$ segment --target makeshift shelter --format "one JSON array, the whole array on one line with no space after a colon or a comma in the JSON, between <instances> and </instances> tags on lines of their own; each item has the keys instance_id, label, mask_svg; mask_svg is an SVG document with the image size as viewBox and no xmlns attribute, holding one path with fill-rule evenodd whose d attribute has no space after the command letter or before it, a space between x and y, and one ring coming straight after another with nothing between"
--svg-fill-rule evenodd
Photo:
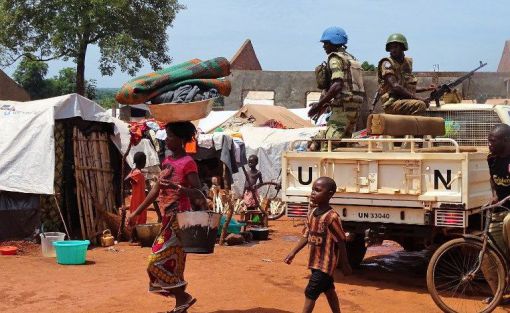
<instances>
[{"instance_id":1,"label":"makeshift shelter","mask_svg":"<svg viewBox=\"0 0 510 313\"><path fill-rule=\"evenodd\" d=\"M0 101L0 123L4 130L0 134L0 214L0 240L29 237L40 224L41 218L46 222L46 229L57 228L62 229L60 211L72 237L92 238L105 227L101 212L114 212L120 199L119 187L121 158L114 145L122 148L129 136L122 138L124 123L107 115L104 109L94 102L77 94L71 94L58 97L26 102ZM149 161L152 153L149 148L147 152Z\"/></svg>"},{"instance_id":2,"label":"makeshift shelter","mask_svg":"<svg viewBox=\"0 0 510 313\"><path fill-rule=\"evenodd\" d=\"M241 127L246 125L261 126L275 124L282 128L290 129L312 127L312 123L300 117L284 107L279 106L257 105L245 105L237 111L237 113L216 127L231 131L238 131Z\"/></svg>"}]
</instances>

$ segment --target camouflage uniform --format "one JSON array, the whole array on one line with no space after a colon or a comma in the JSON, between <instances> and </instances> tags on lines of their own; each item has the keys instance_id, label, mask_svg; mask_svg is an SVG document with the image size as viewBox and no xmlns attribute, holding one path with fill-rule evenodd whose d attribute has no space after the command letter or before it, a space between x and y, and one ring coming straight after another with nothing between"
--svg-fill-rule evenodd
<instances>
[{"instance_id":1,"label":"camouflage uniform","mask_svg":"<svg viewBox=\"0 0 510 313\"><path fill-rule=\"evenodd\" d=\"M412 59L407 57L404 58L404 62L401 64L390 57L387 57L380 60L378 66L378 72L379 92L382 94L381 99L383 106L384 112L388 114L413 115L421 115L427 108L424 101L413 99L403 99L397 95L391 92L391 86L385 82L384 78L388 75L394 75L399 84L413 94L416 92L417 81L416 77L412 74Z\"/></svg>"},{"instance_id":2,"label":"camouflage uniform","mask_svg":"<svg viewBox=\"0 0 510 313\"><path fill-rule=\"evenodd\" d=\"M338 52L334 52L328 55L328 65L331 75L330 82L336 79L340 79L344 82L341 92L332 99L329 105L331 109L331 115L327 123L327 127L326 131L322 131L315 137L318 139L341 139L345 137L351 137L352 133L356 124L360 105L363 101L363 97L353 93L353 80L351 67L355 61L354 57L346 52L343 48ZM321 151L327 151L327 142L321 142ZM362 85L360 89L364 90Z\"/></svg>"}]
</instances>

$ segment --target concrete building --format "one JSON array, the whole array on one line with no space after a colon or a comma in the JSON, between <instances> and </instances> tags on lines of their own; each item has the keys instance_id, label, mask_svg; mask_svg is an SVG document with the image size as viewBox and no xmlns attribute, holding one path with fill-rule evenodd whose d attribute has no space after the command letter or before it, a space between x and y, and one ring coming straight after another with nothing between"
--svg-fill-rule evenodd
<instances>
[{"instance_id":1,"label":"concrete building","mask_svg":"<svg viewBox=\"0 0 510 313\"><path fill-rule=\"evenodd\" d=\"M247 40L232 59L235 64L232 68L232 72L229 78L232 83L232 91L229 97L224 98L224 110L236 110L246 103L281 105L288 108L305 108L313 99L317 99L319 91L316 86L315 75L312 69L308 71L274 71L256 70L261 67L251 42ZM472 78L467 80L458 88L464 99L475 99L480 100L490 98L508 98L508 89L507 89L509 74L503 72L510 72L510 41L507 40L500 65L504 65L502 73L498 68L498 72L476 72ZM416 72L419 86L429 86L433 81L437 84L451 81L465 74L465 72ZM377 88L377 78L375 72L364 72L364 80L367 98L361 111L368 112L368 105L372 100Z\"/></svg>"}]
</instances>

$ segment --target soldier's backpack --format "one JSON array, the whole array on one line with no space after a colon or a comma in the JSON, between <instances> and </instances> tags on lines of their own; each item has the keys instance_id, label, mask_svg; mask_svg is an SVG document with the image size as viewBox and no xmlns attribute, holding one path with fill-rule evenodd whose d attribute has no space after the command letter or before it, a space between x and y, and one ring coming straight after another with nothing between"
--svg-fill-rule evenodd
<instances>
[{"instance_id":1,"label":"soldier's backpack","mask_svg":"<svg viewBox=\"0 0 510 313\"><path fill-rule=\"evenodd\" d=\"M315 68L315 74L317 85L318 88L323 90L328 89L330 85L331 71L327 62L323 62Z\"/></svg>"}]
</instances>

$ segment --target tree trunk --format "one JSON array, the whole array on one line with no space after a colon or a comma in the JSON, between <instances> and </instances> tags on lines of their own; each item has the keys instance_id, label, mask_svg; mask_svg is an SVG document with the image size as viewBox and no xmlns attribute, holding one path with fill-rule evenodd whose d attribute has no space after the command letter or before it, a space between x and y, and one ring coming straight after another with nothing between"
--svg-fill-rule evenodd
<instances>
[{"instance_id":1,"label":"tree trunk","mask_svg":"<svg viewBox=\"0 0 510 313\"><path fill-rule=\"evenodd\" d=\"M76 60L77 64L76 77L76 92L81 95L85 97L85 80L84 76L85 66L85 58L86 54L87 46L86 44L82 44L79 51L78 56Z\"/></svg>"}]
</instances>

